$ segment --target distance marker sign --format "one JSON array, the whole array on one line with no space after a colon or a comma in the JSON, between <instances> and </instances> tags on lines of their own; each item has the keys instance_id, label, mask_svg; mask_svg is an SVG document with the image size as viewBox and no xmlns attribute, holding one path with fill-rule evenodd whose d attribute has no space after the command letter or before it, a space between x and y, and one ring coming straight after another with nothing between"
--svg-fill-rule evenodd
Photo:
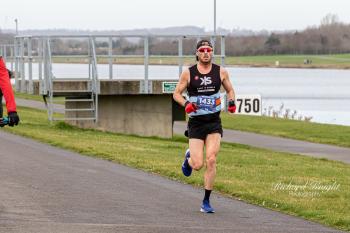
<instances>
[{"instance_id":1,"label":"distance marker sign","mask_svg":"<svg viewBox=\"0 0 350 233\"><path fill-rule=\"evenodd\" d=\"M237 109L236 110L236 114L249 115L259 115L259 117L262 113L262 104L261 95L257 94L253 95L236 95L236 105Z\"/></svg>"}]
</instances>

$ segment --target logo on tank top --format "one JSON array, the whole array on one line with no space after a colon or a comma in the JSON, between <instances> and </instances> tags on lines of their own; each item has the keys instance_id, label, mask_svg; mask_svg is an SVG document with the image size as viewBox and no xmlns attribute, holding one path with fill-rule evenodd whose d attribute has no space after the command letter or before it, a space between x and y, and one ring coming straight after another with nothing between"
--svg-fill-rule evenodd
<instances>
[{"instance_id":1,"label":"logo on tank top","mask_svg":"<svg viewBox=\"0 0 350 233\"><path fill-rule=\"evenodd\" d=\"M200 85L203 86L203 85L206 86L212 84L212 82L211 77L204 76L203 78L200 78L202 82L201 83Z\"/></svg>"}]
</instances>

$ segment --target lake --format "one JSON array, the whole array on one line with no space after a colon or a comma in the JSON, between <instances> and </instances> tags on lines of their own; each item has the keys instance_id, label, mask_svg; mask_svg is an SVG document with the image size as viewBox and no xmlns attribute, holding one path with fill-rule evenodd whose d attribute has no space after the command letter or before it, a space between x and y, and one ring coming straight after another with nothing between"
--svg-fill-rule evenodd
<instances>
[{"instance_id":1,"label":"lake","mask_svg":"<svg viewBox=\"0 0 350 233\"><path fill-rule=\"evenodd\" d=\"M282 114L288 108L291 112L297 111L296 117L300 116L305 117L311 117L313 122L336 124L345 125L350 125L350 70L316 69L297 69L275 68L226 67L229 73L235 90L237 94L261 94L263 105L263 113L267 114L269 110L279 110L283 105ZM54 75L58 78L86 78L88 75L88 65L84 64L53 64L53 69ZM144 65L113 65L113 79L143 79L144 69ZM168 80L177 79L179 70L177 66L155 65L149 65L149 79L161 79ZM107 79L109 69L108 65L98 65L99 78L103 79ZM33 77L38 77L38 68L37 64L33 64Z\"/></svg>"}]
</instances>

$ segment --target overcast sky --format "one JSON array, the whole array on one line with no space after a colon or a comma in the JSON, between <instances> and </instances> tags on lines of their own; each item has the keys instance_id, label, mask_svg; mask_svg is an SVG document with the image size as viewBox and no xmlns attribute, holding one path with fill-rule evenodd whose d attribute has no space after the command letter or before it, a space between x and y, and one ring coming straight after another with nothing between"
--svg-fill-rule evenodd
<instances>
[{"instance_id":1,"label":"overcast sky","mask_svg":"<svg viewBox=\"0 0 350 233\"><path fill-rule=\"evenodd\" d=\"M2 0L0 7L0 29L15 29L14 19L18 18L19 29L52 29L56 28L102 30L113 30L143 28L161 28L173 26L194 26L203 27L207 30L213 30L213 10L214 0L100 0L96 1L86 0ZM303 29L309 26L319 25L322 18L329 13L337 14L341 22L350 23L350 0L217 0L217 27L222 27L230 30L234 28L258 30L266 29L273 30Z\"/></svg>"}]
</instances>

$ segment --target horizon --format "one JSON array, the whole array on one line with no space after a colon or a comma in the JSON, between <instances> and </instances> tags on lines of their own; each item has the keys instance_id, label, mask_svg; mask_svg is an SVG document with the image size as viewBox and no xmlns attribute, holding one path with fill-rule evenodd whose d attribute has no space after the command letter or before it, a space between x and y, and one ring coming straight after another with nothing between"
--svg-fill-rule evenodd
<instances>
[{"instance_id":1,"label":"horizon","mask_svg":"<svg viewBox=\"0 0 350 233\"><path fill-rule=\"evenodd\" d=\"M78 0L73 2L68 0L54 1L35 0L30 2L22 0L4 2L1 7L0 28L4 30L15 30L15 19L18 19L18 31L33 30L62 30L111 31L158 29L173 27L194 26L205 29L205 31L214 31L213 14L214 9L213 0L179 0L175 2L169 1L150 0L146 2L137 0L123 1L119 0L112 2L100 0L98 4ZM232 2L228 1L217 0L217 28L222 28L232 31L232 29L254 31L283 31L302 30L320 25L322 18L329 14L337 15L341 23L350 24L350 16L347 11L350 7L350 2L345 0L334 0L330 2L320 2L316 0L310 0L306 2L299 0L285 0L282 6L279 0L268 0L261 2L250 0Z\"/></svg>"},{"instance_id":2,"label":"horizon","mask_svg":"<svg viewBox=\"0 0 350 233\"><path fill-rule=\"evenodd\" d=\"M19 30L19 32L36 31L61 31L59 30L66 31L99 32L111 31L115 32L124 31L131 31L154 30L161 30L181 28L188 28L201 29L206 33L213 33L213 29L206 29L206 28L193 25L185 25L181 26L171 26L144 28L117 29L86 29L64 28L55 28L29 29ZM217 31L229 31L230 33L235 31L242 32L261 33L287 33L295 31L303 31L312 28L321 26L321 23L317 25L310 25L300 29L287 29L275 30L259 29L257 30L245 28L231 28L233 29L219 27L218 26ZM9 28L11 29L0 28L0 32L3 31L14 34L17 30ZM340 21L338 23L344 24L350 26L350 23L347 23Z\"/></svg>"}]
</instances>

